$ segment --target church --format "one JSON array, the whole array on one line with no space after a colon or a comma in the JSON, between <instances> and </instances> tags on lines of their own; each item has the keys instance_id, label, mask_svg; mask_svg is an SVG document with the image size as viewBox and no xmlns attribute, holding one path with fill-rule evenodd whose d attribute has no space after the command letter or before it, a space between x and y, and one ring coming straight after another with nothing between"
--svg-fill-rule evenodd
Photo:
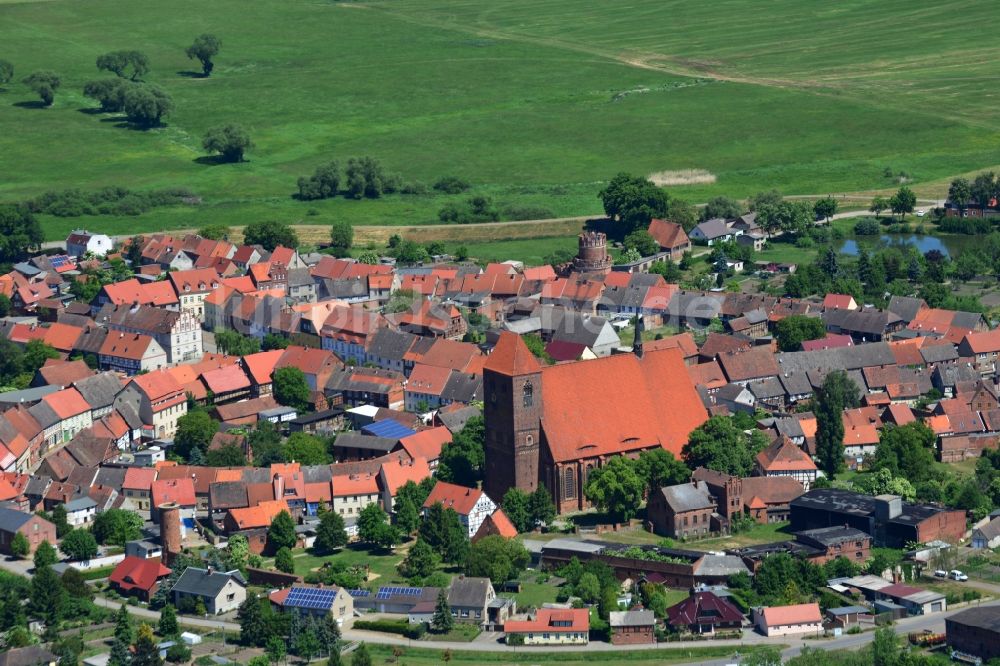
<instances>
[{"instance_id":1,"label":"church","mask_svg":"<svg viewBox=\"0 0 1000 666\"><path fill-rule=\"evenodd\" d=\"M632 353L557 365L542 365L517 334L504 331L484 366L484 413L486 429L484 491L499 501L512 486L531 493L541 485L549 490L560 514L589 508L583 492L589 473L614 455L638 456L641 451L662 447L678 458L690 432L707 420L708 414L686 371L680 350L666 349L643 353L641 342Z\"/></svg>"}]
</instances>

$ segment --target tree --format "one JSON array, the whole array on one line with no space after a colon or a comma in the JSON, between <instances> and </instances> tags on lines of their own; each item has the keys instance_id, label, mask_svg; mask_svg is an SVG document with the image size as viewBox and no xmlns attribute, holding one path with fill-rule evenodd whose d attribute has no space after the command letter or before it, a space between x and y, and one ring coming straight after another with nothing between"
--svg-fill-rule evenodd
<instances>
[{"instance_id":1,"label":"tree","mask_svg":"<svg viewBox=\"0 0 1000 666\"><path fill-rule=\"evenodd\" d=\"M330 462L329 456L325 442L318 437L302 432L296 432L291 434L282 447L284 458L288 461L294 461L304 465L324 465Z\"/></svg>"},{"instance_id":2,"label":"tree","mask_svg":"<svg viewBox=\"0 0 1000 666\"><path fill-rule=\"evenodd\" d=\"M358 535L361 540L370 543L387 550L393 547L401 539L401 535L396 527L389 524L388 517L378 503L371 503L361 510L358 519Z\"/></svg>"},{"instance_id":3,"label":"tree","mask_svg":"<svg viewBox=\"0 0 1000 666\"><path fill-rule=\"evenodd\" d=\"M242 449L238 445L232 444L227 444L214 449L209 449L204 455L203 464L212 467L238 467L247 465L247 461ZM200 448L195 450L200 452Z\"/></svg>"},{"instance_id":4,"label":"tree","mask_svg":"<svg viewBox=\"0 0 1000 666\"><path fill-rule=\"evenodd\" d=\"M311 177L300 177L297 182L299 192L298 197L303 200L315 200L333 197L338 193L341 180L340 166L337 161L331 161L317 167Z\"/></svg>"},{"instance_id":5,"label":"tree","mask_svg":"<svg viewBox=\"0 0 1000 666\"><path fill-rule=\"evenodd\" d=\"M691 472L684 463L662 448L658 448L641 452L637 463L637 472L644 479L649 493L655 492L663 487L683 483L690 479Z\"/></svg>"},{"instance_id":6,"label":"tree","mask_svg":"<svg viewBox=\"0 0 1000 666\"><path fill-rule=\"evenodd\" d=\"M91 81L84 85L83 95L99 102L102 111L109 112L118 112L124 108L125 100L125 94L131 84L124 80L117 78L110 78Z\"/></svg>"},{"instance_id":7,"label":"tree","mask_svg":"<svg viewBox=\"0 0 1000 666\"><path fill-rule=\"evenodd\" d=\"M963 215L966 208L973 197L972 188L968 180L964 178L956 178L950 184L948 194L948 200L957 206L961 215Z\"/></svg>"},{"instance_id":8,"label":"tree","mask_svg":"<svg viewBox=\"0 0 1000 666\"><path fill-rule=\"evenodd\" d=\"M898 662L899 645L898 638L896 631L893 627L887 626L876 629L872 643L871 650L872 666L897 666Z\"/></svg>"},{"instance_id":9,"label":"tree","mask_svg":"<svg viewBox=\"0 0 1000 666\"><path fill-rule=\"evenodd\" d=\"M669 206L669 198L667 193L646 178L619 173L597 195L601 199L606 215L611 219L621 223L624 233L647 227L652 219L666 217Z\"/></svg>"},{"instance_id":10,"label":"tree","mask_svg":"<svg viewBox=\"0 0 1000 666\"><path fill-rule=\"evenodd\" d=\"M816 452L820 467L831 479L843 468L843 448L844 428L842 417L844 409L858 405L858 388L843 370L829 372L822 385L816 390L814 402L817 422L816 441Z\"/></svg>"},{"instance_id":11,"label":"tree","mask_svg":"<svg viewBox=\"0 0 1000 666\"><path fill-rule=\"evenodd\" d=\"M660 250L659 243L644 229L637 229L626 236L623 243L627 249L634 249L642 257L656 254Z\"/></svg>"},{"instance_id":12,"label":"tree","mask_svg":"<svg viewBox=\"0 0 1000 666\"><path fill-rule=\"evenodd\" d=\"M161 666L163 663L159 656L159 649L155 641L152 628L147 624L141 624L137 630L133 656L131 662L131 666Z\"/></svg>"},{"instance_id":13,"label":"tree","mask_svg":"<svg viewBox=\"0 0 1000 666\"><path fill-rule=\"evenodd\" d=\"M334 511L327 511L320 516L314 547L318 552L327 554L341 548L347 544L348 538L345 529L345 523L340 514Z\"/></svg>"},{"instance_id":14,"label":"tree","mask_svg":"<svg viewBox=\"0 0 1000 666\"><path fill-rule=\"evenodd\" d=\"M193 44L186 49L185 53L189 59L198 59L202 65L203 77L209 77L214 68L214 64L213 59L220 51L222 43L214 34L206 33L199 36L194 40Z\"/></svg>"},{"instance_id":15,"label":"tree","mask_svg":"<svg viewBox=\"0 0 1000 666\"><path fill-rule=\"evenodd\" d=\"M70 559L78 561L85 560L95 557L98 551L98 545L92 533L85 529L78 528L71 531L64 537L59 547Z\"/></svg>"},{"instance_id":16,"label":"tree","mask_svg":"<svg viewBox=\"0 0 1000 666\"><path fill-rule=\"evenodd\" d=\"M529 553L521 543L514 539L508 539L498 535L489 535L477 541L471 545L465 568L466 572L469 576L490 578L494 585L499 585L518 576L524 569L530 561Z\"/></svg>"},{"instance_id":17,"label":"tree","mask_svg":"<svg viewBox=\"0 0 1000 666\"><path fill-rule=\"evenodd\" d=\"M56 526L57 533L57 537L61 538L71 530L68 520L67 513L64 504L58 504L53 509L50 515L51 522Z\"/></svg>"},{"instance_id":18,"label":"tree","mask_svg":"<svg viewBox=\"0 0 1000 666\"><path fill-rule=\"evenodd\" d=\"M582 575L579 581L573 588L573 593L588 604L597 602L600 598L601 589L599 580L593 573L587 572Z\"/></svg>"},{"instance_id":19,"label":"tree","mask_svg":"<svg viewBox=\"0 0 1000 666\"><path fill-rule=\"evenodd\" d=\"M534 524L532 518L529 505L530 499L528 494L517 488L512 487L505 494L501 503L502 510L516 528L518 532L527 532L534 528Z\"/></svg>"},{"instance_id":20,"label":"tree","mask_svg":"<svg viewBox=\"0 0 1000 666\"><path fill-rule=\"evenodd\" d=\"M735 424L733 418L719 415L714 416L697 428L689 435L689 439L682 449L682 457L689 468L702 467L740 477L748 476L753 468L755 456L766 446L766 437L758 430L752 428L749 435Z\"/></svg>"},{"instance_id":21,"label":"tree","mask_svg":"<svg viewBox=\"0 0 1000 666\"><path fill-rule=\"evenodd\" d=\"M288 511L282 510L272 520L268 530L267 542L273 553L283 548L291 549L295 547L297 540L294 521Z\"/></svg>"},{"instance_id":22,"label":"tree","mask_svg":"<svg viewBox=\"0 0 1000 666\"><path fill-rule=\"evenodd\" d=\"M356 260L359 263L369 265L377 265L379 262L379 255L376 251L368 250L357 255Z\"/></svg>"},{"instance_id":23,"label":"tree","mask_svg":"<svg viewBox=\"0 0 1000 666\"><path fill-rule=\"evenodd\" d=\"M160 612L160 617L158 623L158 633L164 637L171 637L176 636L179 632L179 627L175 607L171 604L167 604Z\"/></svg>"},{"instance_id":24,"label":"tree","mask_svg":"<svg viewBox=\"0 0 1000 666\"><path fill-rule=\"evenodd\" d=\"M114 620L115 624L114 635L115 639L123 642L127 645L131 645L135 640L135 627L133 623L132 618L125 603L122 603L114 615Z\"/></svg>"},{"instance_id":25,"label":"tree","mask_svg":"<svg viewBox=\"0 0 1000 666\"><path fill-rule=\"evenodd\" d=\"M970 190L971 197L980 207L984 209L988 207L991 200L998 194L998 184L996 175L992 172L985 172L977 175L973 181ZM0 82L2 82L2 76L0 76ZM3 65L0 65L1 70Z\"/></svg>"},{"instance_id":26,"label":"tree","mask_svg":"<svg viewBox=\"0 0 1000 666\"><path fill-rule=\"evenodd\" d=\"M130 121L134 124L141 127L154 127L160 125L162 118L170 113L173 109L173 102L169 95L160 87L148 84L129 86L124 92L122 109Z\"/></svg>"},{"instance_id":27,"label":"tree","mask_svg":"<svg viewBox=\"0 0 1000 666\"><path fill-rule=\"evenodd\" d=\"M289 225L275 221L262 221L249 223L244 230L244 243L248 245L259 245L271 252L278 246L293 248L298 247L298 238L294 231Z\"/></svg>"},{"instance_id":28,"label":"tree","mask_svg":"<svg viewBox=\"0 0 1000 666\"><path fill-rule=\"evenodd\" d=\"M285 659L287 652L285 641L279 636L271 636L266 640L265 652L273 665Z\"/></svg>"},{"instance_id":29,"label":"tree","mask_svg":"<svg viewBox=\"0 0 1000 666\"><path fill-rule=\"evenodd\" d=\"M124 546L129 541L140 539L142 535L143 520L138 514L132 511L119 509L109 509L100 513L95 517L92 528L93 533L99 544Z\"/></svg>"},{"instance_id":30,"label":"tree","mask_svg":"<svg viewBox=\"0 0 1000 666\"><path fill-rule=\"evenodd\" d=\"M25 535L17 531L11 541L10 548L12 555L21 559L26 559L30 552L30 543Z\"/></svg>"},{"instance_id":31,"label":"tree","mask_svg":"<svg viewBox=\"0 0 1000 666\"><path fill-rule=\"evenodd\" d=\"M234 356L244 356L256 353L260 351L260 342L257 338L241 334L235 330L220 328L216 328L214 332L216 345L219 352Z\"/></svg>"},{"instance_id":32,"label":"tree","mask_svg":"<svg viewBox=\"0 0 1000 666\"><path fill-rule=\"evenodd\" d=\"M29 597L31 611L50 625L55 625L62 617L66 596L65 591L57 574L49 567L43 567L34 572L31 582L31 589Z\"/></svg>"},{"instance_id":33,"label":"tree","mask_svg":"<svg viewBox=\"0 0 1000 666\"><path fill-rule=\"evenodd\" d=\"M604 466L591 470L584 490L586 498L617 521L626 522L635 516L642 501L646 485L636 470L635 464L623 456L613 456Z\"/></svg>"},{"instance_id":34,"label":"tree","mask_svg":"<svg viewBox=\"0 0 1000 666\"><path fill-rule=\"evenodd\" d=\"M474 416L468 420L464 428L453 436L452 442L445 444L440 455L436 476L441 480L469 487L475 487L481 479L485 461L485 424L482 416Z\"/></svg>"},{"instance_id":35,"label":"tree","mask_svg":"<svg viewBox=\"0 0 1000 666\"><path fill-rule=\"evenodd\" d=\"M8 83L13 79L14 71L13 64L5 60L0 60L0 86Z\"/></svg>"},{"instance_id":36,"label":"tree","mask_svg":"<svg viewBox=\"0 0 1000 666\"><path fill-rule=\"evenodd\" d=\"M451 631L454 625L454 621L445 590L441 589L438 594L434 613L430 624L433 631L437 633L447 633Z\"/></svg>"},{"instance_id":37,"label":"tree","mask_svg":"<svg viewBox=\"0 0 1000 666\"><path fill-rule=\"evenodd\" d=\"M819 259L818 266L822 272L832 279L836 278L839 272L837 253L832 246L827 246Z\"/></svg>"},{"instance_id":38,"label":"tree","mask_svg":"<svg viewBox=\"0 0 1000 666\"><path fill-rule=\"evenodd\" d=\"M280 404L292 407L301 413L307 411L310 406L311 391L302 370L294 366L286 366L275 370L273 377L273 389L275 400Z\"/></svg>"},{"instance_id":39,"label":"tree","mask_svg":"<svg viewBox=\"0 0 1000 666\"><path fill-rule=\"evenodd\" d=\"M774 333L781 351L789 352L801 350L801 343L805 341L821 339L826 336L826 328L821 318L802 315L793 315L779 320L774 327Z\"/></svg>"},{"instance_id":40,"label":"tree","mask_svg":"<svg viewBox=\"0 0 1000 666\"><path fill-rule=\"evenodd\" d=\"M916 196L910 188L903 186L890 198L889 203L891 209L894 214L900 214L903 219L905 215L913 211L916 204Z\"/></svg>"},{"instance_id":41,"label":"tree","mask_svg":"<svg viewBox=\"0 0 1000 666\"><path fill-rule=\"evenodd\" d=\"M797 201L786 201L782 200L776 203L766 202L760 203L756 209L758 223L769 233L780 230L786 233L801 234L808 230L813 222L814 212L807 202Z\"/></svg>"},{"instance_id":42,"label":"tree","mask_svg":"<svg viewBox=\"0 0 1000 666\"><path fill-rule=\"evenodd\" d=\"M884 196L874 196L868 210L871 212L875 213L876 217L880 216L881 212L890 208L890 203Z\"/></svg>"},{"instance_id":43,"label":"tree","mask_svg":"<svg viewBox=\"0 0 1000 666\"><path fill-rule=\"evenodd\" d=\"M546 525L552 522L557 514L556 509L551 496L547 489L540 485L529 497L529 509L531 518L533 525Z\"/></svg>"},{"instance_id":44,"label":"tree","mask_svg":"<svg viewBox=\"0 0 1000 666\"><path fill-rule=\"evenodd\" d=\"M888 425L881 430L879 436L879 445L869 464L873 470L887 470L892 477L899 477L912 483L917 483L932 479L935 468L935 449L936 437L931 429L922 422L916 421L900 427Z\"/></svg>"},{"instance_id":45,"label":"tree","mask_svg":"<svg viewBox=\"0 0 1000 666\"><path fill-rule=\"evenodd\" d=\"M291 574L294 573L294 563L291 551L288 547L282 547L277 550L274 562L275 568L282 572Z\"/></svg>"},{"instance_id":46,"label":"tree","mask_svg":"<svg viewBox=\"0 0 1000 666\"><path fill-rule=\"evenodd\" d=\"M52 566L58 561L58 554L56 550L47 540L43 540L38 545L34 553L33 562L35 569ZM12 553L17 556L22 558L27 556L30 546L26 538L24 538L24 544L28 547L22 554L19 547L15 549L15 542L18 542L17 536L25 537L22 533L17 533L12 541L11 546Z\"/></svg>"},{"instance_id":47,"label":"tree","mask_svg":"<svg viewBox=\"0 0 1000 666\"><path fill-rule=\"evenodd\" d=\"M210 128L205 134L202 141L202 146L205 151L211 153L217 153L221 162L233 163L244 162L245 153L255 147L248 133L241 125L230 123Z\"/></svg>"},{"instance_id":48,"label":"tree","mask_svg":"<svg viewBox=\"0 0 1000 666\"><path fill-rule=\"evenodd\" d=\"M129 666L132 657L129 644L119 640L114 640L110 652L108 666Z\"/></svg>"},{"instance_id":49,"label":"tree","mask_svg":"<svg viewBox=\"0 0 1000 666\"><path fill-rule=\"evenodd\" d=\"M345 169L346 185L346 196L356 199L367 198L378 198L384 194L391 193L397 190L399 186L399 178L386 172L379 160L366 156L359 158L350 158Z\"/></svg>"},{"instance_id":50,"label":"tree","mask_svg":"<svg viewBox=\"0 0 1000 666\"><path fill-rule=\"evenodd\" d=\"M422 579L433 574L440 562L440 557L425 541L418 539L410 549L405 558L398 567L400 574L409 579Z\"/></svg>"},{"instance_id":51,"label":"tree","mask_svg":"<svg viewBox=\"0 0 1000 666\"><path fill-rule=\"evenodd\" d=\"M350 249L353 242L354 233L352 224L347 220L340 219L333 222L331 226L331 246L345 250Z\"/></svg>"},{"instance_id":52,"label":"tree","mask_svg":"<svg viewBox=\"0 0 1000 666\"><path fill-rule=\"evenodd\" d=\"M211 418L204 409L196 409L185 414L177 419L177 429L174 439L174 452L188 460L196 448L204 453L218 429L218 422Z\"/></svg>"},{"instance_id":53,"label":"tree","mask_svg":"<svg viewBox=\"0 0 1000 666\"><path fill-rule=\"evenodd\" d=\"M736 201L730 198L723 196L716 196L708 201L702 210L701 217L702 221L716 218L729 219L739 217L742 213L742 206Z\"/></svg>"},{"instance_id":54,"label":"tree","mask_svg":"<svg viewBox=\"0 0 1000 666\"><path fill-rule=\"evenodd\" d=\"M231 228L224 224L219 223L217 224L209 224L200 228L197 233L204 238L212 240L228 240L228 239L232 232Z\"/></svg>"},{"instance_id":55,"label":"tree","mask_svg":"<svg viewBox=\"0 0 1000 666\"><path fill-rule=\"evenodd\" d=\"M290 340L283 335L270 332L266 334L262 340L261 347L263 351L267 351L285 349L289 346Z\"/></svg>"},{"instance_id":56,"label":"tree","mask_svg":"<svg viewBox=\"0 0 1000 666\"><path fill-rule=\"evenodd\" d=\"M29 253L39 247L44 238L44 234L38 221L26 204L6 204L0 206L0 261L7 262L14 262L19 261L27 257Z\"/></svg>"},{"instance_id":57,"label":"tree","mask_svg":"<svg viewBox=\"0 0 1000 666\"><path fill-rule=\"evenodd\" d=\"M837 212L839 206L837 201L832 196L828 196L818 200L814 203L813 209L816 216L830 221Z\"/></svg>"},{"instance_id":58,"label":"tree","mask_svg":"<svg viewBox=\"0 0 1000 666\"><path fill-rule=\"evenodd\" d=\"M855 491L871 495L878 495L887 494L898 495L909 501L915 500L916 490L908 479L901 477L894 477L892 472L886 468L882 468L869 474L863 475L853 481L852 487Z\"/></svg>"},{"instance_id":59,"label":"tree","mask_svg":"<svg viewBox=\"0 0 1000 666\"><path fill-rule=\"evenodd\" d=\"M122 50L107 53L98 57L96 61L97 70L110 71L120 78L128 78L134 81L142 78L150 69L148 57L141 52L134 50ZM131 74L127 73L131 67Z\"/></svg>"},{"instance_id":60,"label":"tree","mask_svg":"<svg viewBox=\"0 0 1000 666\"><path fill-rule=\"evenodd\" d=\"M55 72L48 70L38 70L25 77L22 81L39 96L42 101L44 106L49 106L53 105L55 93L61 85L61 81L59 77Z\"/></svg>"},{"instance_id":61,"label":"tree","mask_svg":"<svg viewBox=\"0 0 1000 666\"><path fill-rule=\"evenodd\" d=\"M261 602L255 595L248 595L238 608L237 619L240 625L240 642L244 645L261 647L265 644L269 633L267 623L262 611Z\"/></svg>"},{"instance_id":62,"label":"tree","mask_svg":"<svg viewBox=\"0 0 1000 666\"><path fill-rule=\"evenodd\" d=\"M372 659L365 644L362 641L352 655L351 666L372 666Z\"/></svg>"},{"instance_id":63,"label":"tree","mask_svg":"<svg viewBox=\"0 0 1000 666\"><path fill-rule=\"evenodd\" d=\"M443 561L454 564L465 562L469 549L469 539L467 530L461 523L457 513L451 508L445 509L440 502L435 502L428 510L419 532L420 537L440 555Z\"/></svg>"}]
</instances>

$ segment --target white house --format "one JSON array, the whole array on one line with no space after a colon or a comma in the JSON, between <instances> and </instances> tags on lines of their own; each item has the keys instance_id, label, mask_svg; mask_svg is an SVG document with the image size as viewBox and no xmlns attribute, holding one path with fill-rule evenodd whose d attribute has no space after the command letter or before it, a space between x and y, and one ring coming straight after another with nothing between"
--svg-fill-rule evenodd
<instances>
[{"instance_id":1,"label":"white house","mask_svg":"<svg viewBox=\"0 0 1000 666\"><path fill-rule=\"evenodd\" d=\"M497 510L497 505L482 490L469 488L441 481L438 481L423 505L423 512L426 517L427 510L439 502L446 509L453 509L458 515L463 526L467 528L470 539L477 533L485 519Z\"/></svg>"},{"instance_id":2,"label":"white house","mask_svg":"<svg viewBox=\"0 0 1000 666\"><path fill-rule=\"evenodd\" d=\"M74 257L79 257L88 252L92 253L94 256L103 258L109 252L113 249L113 241L109 236L102 234L95 234L85 230L75 230L67 237L66 244L67 254Z\"/></svg>"},{"instance_id":3,"label":"white house","mask_svg":"<svg viewBox=\"0 0 1000 666\"><path fill-rule=\"evenodd\" d=\"M77 527L89 525L95 518L97 511L97 505L95 501L89 497L85 496L68 501L64 505L66 511L67 523L73 527Z\"/></svg>"},{"instance_id":4,"label":"white house","mask_svg":"<svg viewBox=\"0 0 1000 666\"><path fill-rule=\"evenodd\" d=\"M973 530L970 546L974 549L992 549L1000 546L1000 517L996 517L980 527Z\"/></svg>"},{"instance_id":5,"label":"white house","mask_svg":"<svg viewBox=\"0 0 1000 666\"><path fill-rule=\"evenodd\" d=\"M764 608L754 610L754 624L761 633L768 637L810 634L818 635L823 632L822 617L818 603L812 603Z\"/></svg>"}]
</instances>

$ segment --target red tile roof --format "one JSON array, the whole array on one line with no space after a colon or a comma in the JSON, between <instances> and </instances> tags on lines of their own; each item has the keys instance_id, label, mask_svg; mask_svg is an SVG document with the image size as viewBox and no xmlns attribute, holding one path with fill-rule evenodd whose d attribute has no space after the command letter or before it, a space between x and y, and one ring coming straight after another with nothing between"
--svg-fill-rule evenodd
<instances>
[{"instance_id":1,"label":"red tile roof","mask_svg":"<svg viewBox=\"0 0 1000 666\"><path fill-rule=\"evenodd\" d=\"M250 388L251 383L243 369L240 365L235 364L202 373L202 379L208 389L216 395L237 391Z\"/></svg>"},{"instance_id":2,"label":"red tile roof","mask_svg":"<svg viewBox=\"0 0 1000 666\"><path fill-rule=\"evenodd\" d=\"M648 228L648 232L661 247L671 249L681 246L690 242L686 233L681 225L670 221L659 219L652 219Z\"/></svg>"},{"instance_id":3,"label":"red tile roof","mask_svg":"<svg viewBox=\"0 0 1000 666\"><path fill-rule=\"evenodd\" d=\"M818 603L813 603L764 608L762 612L765 624L769 627L820 623L822 619Z\"/></svg>"},{"instance_id":4,"label":"red tile roof","mask_svg":"<svg viewBox=\"0 0 1000 666\"><path fill-rule=\"evenodd\" d=\"M150 491L152 484L156 479L157 475L157 470L152 468L144 467L129 467L126 471L122 487L124 489L141 490Z\"/></svg>"},{"instance_id":5,"label":"red tile roof","mask_svg":"<svg viewBox=\"0 0 1000 666\"><path fill-rule=\"evenodd\" d=\"M589 633L589 611L585 609L555 609L541 608L536 611L535 619L523 621L509 620L504 624L504 633L510 633L547 632L551 633L578 632ZM565 623L565 626L559 626Z\"/></svg>"},{"instance_id":6,"label":"red tile roof","mask_svg":"<svg viewBox=\"0 0 1000 666\"><path fill-rule=\"evenodd\" d=\"M437 503L441 503L446 508L451 508L461 515L468 515L472 510L483 494L482 490L469 488L441 481L438 481L422 506L427 509Z\"/></svg>"},{"instance_id":7,"label":"red tile roof","mask_svg":"<svg viewBox=\"0 0 1000 666\"><path fill-rule=\"evenodd\" d=\"M503 511L498 507L493 513L485 518L473 539L474 541L485 536L492 535L497 535L506 538L512 538L516 537L518 533L517 529Z\"/></svg>"},{"instance_id":8,"label":"red tile roof","mask_svg":"<svg viewBox=\"0 0 1000 666\"><path fill-rule=\"evenodd\" d=\"M283 511L288 511L287 501L281 500L268 500L261 502L255 506L249 507L230 509L229 516L240 529L246 529L268 527L276 516Z\"/></svg>"},{"instance_id":9,"label":"red tile roof","mask_svg":"<svg viewBox=\"0 0 1000 666\"><path fill-rule=\"evenodd\" d=\"M134 377L131 382L136 384L145 394L150 400L155 401L167 397L178 394L183 398L183 391L181 386L171 374L161 370Z\"/></svg>"},{"instance_id":10,"label":"red tile roof","mask_svg":"<svg viewBox=\"0 0 1000 666\"><path fill-rule=\"evenodd\" d=\"M437 460L440 456L443 445L452 441L452 434L445 425L420 431L412 435L400 439L400 444L413 459L423 458L429 461Z\"/></svg>"},{"instance_id":11,"label":"red tile roof","mask_svg":"<svg viewBox=\"0 0 1000 666\"><path fill-rule=\"evenodd\" d=\"M100 355L137 361L141 361L149 351L154 342L153 338L147 335L117 331L110 331L103 342L99 351Z\"/></svg>"},{"instance_id":12,"label":"red tile roof","mask_svg":"<svg viewBox=\"0 0 1000 666\"><path fill-rule=\"evenodd\" d=\"M965 336L963 341L970 349L974 354L983 354L987 353L1000 352L1000 329L995 329L990 331L975 333L970 333Z\"/></svg>"},{"instance_id":13,"label":"red tile roof","mask_svg":"<svg viewBox=\"0 0 1000 666\"><path fill-rule=\"evenodd\" d=\"M242 361L248 374L255 384L262 385L270 384L272 380L272 375L276 365L285 352L279 349L244 356Z\"/></svg>"},{"instance_id":14,"label":"red tile roof","mask_svg":"<svg viewBox=\"0 0 1000 666\"><path fill-rule=\"evenodd\" d=\"M853 340L850 335L840 334L832 334L828 333L825 337L815 340L803 341L801 344L803 351L819 351L817 350L840 348L853 346Z\"/></svg>"},{"instance_id":15,"label":"red tile roof","mask_svg":"<svg viewBox=\"0 0 1000 666\"><path fill-rule=\"evenodd\" d=\"M168 278L176 294L180 295L194 293L205 293L211 291L221 285L221 278L214 269L190 269L189 270L169 272Z\"/></svg>"},{"instance_id":16,"label":"red tile roof","mask_svg":"<svg viewBox=\"0 0 1000 666\"><path fill-rule=\"evenodd\" d=\"M110 582L116 585L123 591L138 589L148 593L158 581L171 573L170 569L162 565L159 559L146 559L135 556L126 556L115 568L109 577Z\"/></svg>"},{"instance_id":17,"label":"red tile roof","mask_svg":"<svg viewBox=\"0 0 1000 666\"><path fill-rule=\"evenodd\" d=\"M510 375L522 375L540 372L542 366L523 341L520 336L512 332L505 331L500 333L499 340L488 357L484 365L484 369L501 374Z\"/></svg>"},{"instance_id":18,"label":"red tile roof","mask_svg":"<svg viewBox=\"0 0 1000 666\"><path fill-rule=\"evenodd\" d=\"M427 459L423 458L416 458L411 461L404 462L398 459L392 460L382 463L380 472L385 484L385 489L391 496L395 496L397 490L409 481L417 483L429 477L431 473Z\"/></svg>"},{"instance_id":19,"label":"red tile roof","mask_svg":"<svg viewBox=\"0 0 1000 666\"><path fill-rule=\"evenodd\" d=\"M91 407L76 388L69 388L55 392L44 397L43 401L63 420L91 411Z\"/></svg>"},{"instance_id":20,"label":"red tile roof","mask_svg":"<svg viewBox=\"0 0 1000 666\"><path fill-rule=\"evenodd\" d=\"M773 443L758 454L756 459L761 468L766 472L787 471L809 471L817 469L816 465L804 451L788 439L783 437Z\"/></svg>"},{"instance_id":21,"label":"red tile roof","mask_svg":"<svg viewBox=\"0 0 1000 666\"><path fill-rule=\"evenodd\" d=\"M826 309L853 309L857 307L857 303L851 295L839 294L828 294L824 297L823 306Z\"/></svg>"},{"instance_id":22,"label":"red tile roof","mask_svg":"<svg viewBox=\"0 0 1000 666\"><path fill-rule=\"evenodd\" d=\"M542 391L543 427L552 455L557 462L661 446L678 457L690 433L709 417L687 373L680 351L676 348L646 353L641 359L631 354L617 355L586 361L548 366L543 371ZM614 377L614 390L609 390L609 377Z\"/></svg>"},{"instance_id":23,"label":"red tile roof","mask_svg":"<svg viewBox=\"0 0 1000 666\"><path fill-rule=\"evenodd\" d=\"M359 474L355 475L344 475L332 477L332 494L336 497L345 497L365 495L375 495L379 493L378 478L373 474Z\"/></svg>"},{"instance_id":24,"label":"red tile roof","mask_svg":"<svg viewBox=\"0 0 1000 666\"><path fill-rule=\"evenodd\" d=\"M419 363L414 366L407 383L406 392L440 396L444 389L452 372L451 368L431 366Z\"/></svg>"},{"instance_id":25,"label":"red tile roof","mask_svg":"<svg viewBox=\"0 0 1000 666\"><path fill-rule=\"evenodd\" d=\"M153 507L169 502L174 502L183 507L195 506L197 502L193 480L187 477L171 479L158 479L151 484L151 499Z\"/></svg>"}]
</instances>

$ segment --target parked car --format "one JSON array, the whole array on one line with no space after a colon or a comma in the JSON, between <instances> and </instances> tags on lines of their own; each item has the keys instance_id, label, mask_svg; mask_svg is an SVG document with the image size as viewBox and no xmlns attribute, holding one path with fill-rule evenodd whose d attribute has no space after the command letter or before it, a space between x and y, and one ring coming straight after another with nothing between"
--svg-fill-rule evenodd
<instances>
[{"instance_id":1,"label":"parked car","mask_svg":"<svg viewBox=\"0 0 1000 666\"><path fill-rule=\"evenodd\" d=\"M941 578L945 578L949 575L946 571L942 570L936 570L933 575L936 577Z\"/></svg>"},{"instance_id":2,"label":"parked car","mask_svg":"<svg viewBox=\"0 0 1000 666\"><path fill-rule=\"evenodd\" d=\"M924 217L926 214L926 210L922 209L920 209L916 211L916 216L919 217Z\"/></svg>"},{"instance_id":3,"label":"parked car","mask_svg":"<svg viewBox=\"0 0 1000 666\"><path fill-rule=\"evenodd\" d=\"M956 581L968 581L968 576L959 570L953 570L949 572L949 578L950 578Z\"/></svg>"}]
</instances>

